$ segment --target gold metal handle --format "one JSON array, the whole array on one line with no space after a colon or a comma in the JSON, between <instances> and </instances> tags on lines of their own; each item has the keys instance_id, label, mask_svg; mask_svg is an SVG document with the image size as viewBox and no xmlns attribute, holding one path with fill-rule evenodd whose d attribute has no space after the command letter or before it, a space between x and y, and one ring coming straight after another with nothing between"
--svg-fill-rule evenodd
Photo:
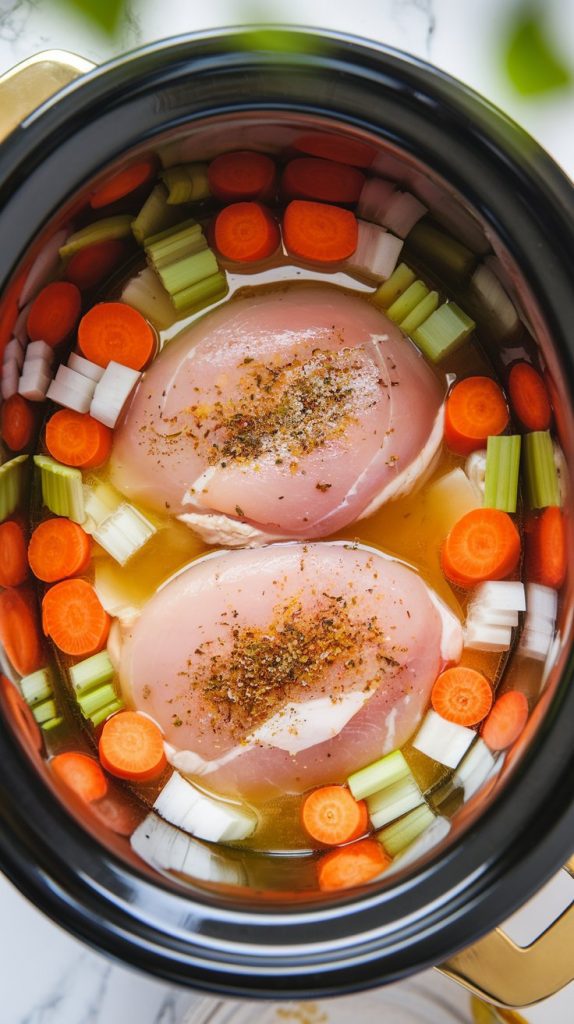
<instances>
[{"instance_id":1,"label":"gold metal handle","mask_svg":"<svg viewBox=\"0 0 574 1024\"><path fill-rule=\"evenodd\" d=\"M574 901L562 913L539 937L526 947L517 946L500 928L495 930L469 948L459 953L438 967L440 971L461 984L475 994L496 1006L508 1008L525 1007L549 997L574 980ZM574 879L574 855L565 865L565 869Z\"/></svg>"},{"instance_id":2,"label":"gold metal handle","mask_svg":"<svg viewBox=\"0 0 574 1024\"><path fill-rule=\"evenodd\" d=\"M93 69L95 65L91 62L69 52L57 50L48 50L40 53L20 63L0 77L0 142L4 140L22 121L45 101L73 80Z\"/></svg>"}]
</instances>

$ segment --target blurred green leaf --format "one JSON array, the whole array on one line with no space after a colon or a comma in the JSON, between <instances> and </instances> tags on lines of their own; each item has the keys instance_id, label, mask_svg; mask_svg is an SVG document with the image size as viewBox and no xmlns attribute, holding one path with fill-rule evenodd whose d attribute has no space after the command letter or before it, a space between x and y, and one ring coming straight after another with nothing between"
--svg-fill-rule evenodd
<instances>
[{"instance_id":1,"label":"blurred green leaf","mask_svg":"<svg viewBox=\"0 0 574 1024\"><path fill-rule=\"evenodd\" d=\"M572 83L572 73L554 48L546 29L543 8L526 4L519 7L510 24L504 47L504 56L506 71L515 89L524 96L534 96L550 92L564 87Z\"/></svg>"},{"instance_id":2,"label":"blurred green leaf","mask_svg":"<svg viewBox=\"0 0 574 1024\"><path fill-rule=\"evenodd\" d=\"M83 15L91 22L96 25L108 35L115 35L121 25L125 14L126 0L63 0L64 3Z\"/></svg>"}]
</instances>

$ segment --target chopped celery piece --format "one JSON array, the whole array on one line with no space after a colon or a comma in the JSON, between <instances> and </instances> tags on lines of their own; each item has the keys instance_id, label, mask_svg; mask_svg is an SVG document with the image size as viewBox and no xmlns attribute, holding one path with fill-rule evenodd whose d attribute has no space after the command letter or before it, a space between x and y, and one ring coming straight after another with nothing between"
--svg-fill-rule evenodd
<instances>
[{"instance_id":1,"label":"chopped celery piece","mask_svg":"<svg viewBox=\"0 0 574 1024\"><path fill-rule=\"evenodd\" d=\"M52 696L53 690L51 675L47 668L43 668L25 676L20 681L20 686L22 694L27 704L31 706L35 705L43 701Z\"/></svg>"},{"instance_id":2,"label":"chopped celery piece","mask_svg":"<svg viewBox=\"0 0 574 1024\"><path fill-rule=\"evenodd\" d=\"M118 239L131 236L132 217L128 214L109 217L94 222L69 236L65 243L59 250L60 255L63 259L67 259L75 253L92 245L114 239Z\"/></svg>"},{"instance_id":3,"label":"chopped celery piece","mask_svg":"<svg viewBox=\"0 0 574 1024\"><path fill-rule=\"evenodd\" d=\"M426 803L422 803L396 821L389 825L377 834L377 838L382 844L391 857L394 857L407 847L435 821L435 815Z\"/></svg>"},{"instance_id":4,"label":"chopped celery piece","mask_svg":"<svg viewBox=\"0 0 574 1024\"><path fill-rule=\"evenodd\" d=\"M443 304L433 313L413 332L412 337L425 356L436 362L457 349L473 330L476 323L453 302Z\"/></svg>"},{"instance_id":5,"label":"chopped celery piece","mask_svg":"<svg viewBox=\"0 0 574 1024\"><path fill-rule=\"evenodd\" d=\"M512 513L516 513L521 443L520 435L488 436L485 482L484 506Z\"/></svg>"},{"instance_id":6,"label":"chopped celery piece","mask_svg":"<svg viewBox=\"0 0 574 1024\"><path fill-rule=\"evenodd\" d=\"M207 248L207 244L200 225L193 221L183 228L179 225L152 241L146 239L145 250L148 258L156 270L181 260L188 256Z\"/></svg>"},{"instance_id":7,"label":"chopped celery piece","mask_svg":"<svg viewBox=\"0 0 574 1024\"><path fill-rule=\"evenodd\" d=\"M115 672L107 651L103 650L97 654L78 662L70 667L69 674L76 695L80 697L84 694L111 681Z\"/></svg>"},{"instance_id":8,"label":"chopped celery piece","mask_svg":"<svg viewBox=\"0 0 574 1024\"><path fill-rule=\"evenodd\" d=\"M169 205L197 201L207 198L210 194L210 189L208 181L208 164L197 162L172 167L163 171L161 176L169 193L167 201Z\"/></svg>"},{"instance_id":9,"label":"chopped celery piece","mask_svg":"<svg viewBox=\"0 0 574 1024\"><path fill-rule=\"evenodd\" d=\"M93 714L117 700L117 696L113 685L108 683L91 690L78 697L78 703L84 717L91 720Z\"/></svg>"},{"instance_id":10,"label":"chopped celery piece","mask_svg":"<svg viewBox=\"0 0 574 1024\"><path fill-rule=\"evenodd\" d=\"M395 269L389 278L382 284L379 287L374 294L374 301L383 308L387 309L412 284L415 279L415 272L408 267L405 263L400 263Z\"/></svg>"},{"instance_id":11,"label":"chopped celery piece","mask_svg":"<svg viewBox=\"0 0 574 1024\"><path fill-rule=\"evenodd\" d=\"M173 298L176 294L189 288L218 273L219 267L214 253L209 249L205 249L167 266L160 267L158 271L165 288Z\"/></svg>"},{"instance_id":12,"label":"chopped celery piece","mask_svg":"<svg viewBox=\"0 0 574 1024\"><path fill-rule=\"evenodd\" d=\"M66 517L77 523L83 523L85 519L84 500L81 470L62 465L48 456L35 455L34 462L41 472L42 501L54 514Z\"/></svg>"},{"instance_id":13,"label":"chopped celery piece","mask_svg":"<svg viewBox=\"0 0 574 1024\"><path fill-rule=\"evenodd\" d=\"M400 324L402 331L411 336L415 330L423 324L426 319L437 309L439 302L439 293L436 291L430 291L406 317Z\"/></svg>"},{"instance_id":14,"label":"chopped celery piece","mask_svg":"<svg viewBox=\"0 0 574 1024\"><path fill-rule=\"evenodd\" d=\"M93 534L94 538L120 565L124 565L135 553L141 549L156 532L156 527L134 507L127 503L123 503L99 525Z\"/></svg>"},{"instance_id":15,"label":"chopped celery piece","mask_svg":"<svg viewBox=\"0 0 574 1024\"><path fill-rule=\"evenodd\" d=\"M176 236L181 233L185 233L194 227L202 231L201 227L193 217L186 220L177 222L172 226L160 231L153 235L146 238L145 243L145 247L153 246L164 241Z\"/></svg>"},{"instance_id":16,"label":"chopped celery piece","mask_svg":"<svg viewBox=\"0 0 574 1024\"><path fill-rule=\"evenodd\" d=\"M136 240L141 246L149 238L172 227L176 224L181 215L179 210L174 210L167 202L167 191L163 184L157 184L144 203L137 216L131 223L131 229Z\"/></svg>"},{"instance_id":17,"label":"chopped celery piece","mask_svg":"<svg viewBox=\"0 0 574 1024\"><path fill-rule=\"evenodd\" d=\"M122 700L118 699L115 700L92 714L90 720L95 728L103 722L109 717L119 711L123 710L125 706Z\"/></svg>"},{"instance_id":18,"label":"chopped celery piece","mask_svg":"<svg viewBox=\"0 0 574 1024\"><path fill-rule=\"evenodd\" d=\"M428 294L429 290L422 280L415 280L406 290L387 310L388 317L399 325Z\"/></svg>"},{"instance_id":19,"label":"chopped celery piece","mask_svg":"<svg viewBox=\"0 0 574 1024\"><path fill-rule=\"evenodd\" d=\"M42 725L57 716L57 710L55 702L53 699L48 699L41 703L36 705L32 710L35 719L38 724Z\"/></svg>"},{"instance_id":20,"label":"chopped celery piece","mask_svg":"<svg viewBox=\"0 0 574 1024\"><path fill-rule=\"evenodd\" d=\"M175 309L179 312L191 312L201 308L207 304L221 298L227 293L228 287L226 275L221 271L199 282L176 293L172 298Z\"/></svg>"},{"instance_id":21,"label":"chopped celery piece","mask_svg":"<svg viewBox=\"0 0 574 1024\"><path fill-rule=\"evenodd\" d=\"M24 479L24 463L28 460L28 455L19 455L0 466L0 522L2 522L16 510L22 498Z\"/></svg>"},{"instance_id":22,"label":"chopped celery piece","mask_svg":"<svg viewBox=\"0 0 574 1024\"><path fill-rule=\"evenodd\" d=\"M376 830L380 828L418 806L424 802L424 797L410 771L408 776L374 794L366 799L371 823Z\"/></svg>"},{"instance_id":23,"label":"chopped celery piece","mask_svg":"<svg viewBox=\"0 0 574 1024\"><path fill-rule=\"evenodd\" d=\"M477 261L477 257L472 251L448 234L424 220L416 224L409 234L408 239L409 247L426 260L440 276L444 275L449 279L459 282L470 275Z\"/></svg>"},{"instance_id":24,"label":"chopped celery piece","mask_svg":"<svg viewBox=\"0 0 574 1024\"><path fill-rule=\"evenodd\" d=\"M64 722L64 718L60 716L54 717L45 722L41 723L41 727L43 731L50 731L58 727Z\"/></svg>"},{"instance_id":25,"label":"chopped celery piece","mask_svg":"<svg viewBox=\"0 0 574 1024\"><path fill-rule=\"evenodd\" d=\"M560 498L558 478L555 464L552 439L549 431L536 431L524 435L524 443L523 456L528 498L531 508L544 508L550 506L560 506Z\"/></svg>"},{"instance_id":26,"label":"chopped celery piece","mask_svg":"<svg viewBox=\"0 0 574 1024\"><path fill-rule=\"evenodd\" d=\"M176 312L169 296L155 270L151 266L147 266L127 282L120 297L121 301L137 310L159 330L167 329L176 321Z\"/></svg>"},{"instance_id":27,"label":"chopped celery piece","mask_svg":"<svg viewBox=\"0 0 574 1024\"><path fill-rule=\"evenodd\" d=\"M409 767L401 751L396 750L377 761L354 773L348 778L347 783L355 800L363 799L411 775Z\"/></svg>"}]
</instances>

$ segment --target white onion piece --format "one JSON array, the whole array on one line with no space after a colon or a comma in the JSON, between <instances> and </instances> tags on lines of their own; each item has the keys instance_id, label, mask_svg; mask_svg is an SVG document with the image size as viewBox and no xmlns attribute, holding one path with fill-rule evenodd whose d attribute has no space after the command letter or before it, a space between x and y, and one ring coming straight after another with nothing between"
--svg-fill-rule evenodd
<instances>
[{"instance_id":1,"label":"white onion piece","mask_svg":"<svg viewBox=\"0 0 574 1024\"><path fill-rule=\"evenodd\" d=\"M13 328L13 334L21 343L25 347L28 341L27 326L27 322L29 313L32 303L30 302L21 309L19 313Z\"/></svg>"},{"instance_id":2,"label":"white onion piece","mask_svg":"<svg viewBox=\"0 0 574 1024\"><path fill-rule=\"evenodd\" d=\"M247 808L213 799L197 789L177 772L174 772L158 796L153 807L165 820L199 838L214 842L226 842L244 839L252 834L256 826L256 818Z\"/></svg>"},{"instance_id":3,"label":"white onion piece","mask_svg":"<svg viewBox=\"0 0 574 1024\"><path fill-rule=\"evenodd\" d=\"M31 401L43 401L45 398L51 384L52 379L50 369L42 359L37 359L24 366L24 370L18 384L18 392L23 397Z\"/></svg>"},{"instance_id":4,"label":"white onion piece","mask_svg":"<svg viewBox=\"0 0 574 1024\"><path fill-rule=\"evenodd\" d=\"M486 623L495 626L501 626L517 628L519 620L519 613L516 611L492 608L481 604L476 605L472 604L467 610L467 622L471 621L474 623Z\"/></svg>"},{"instance_id":5,"label":"white onion piece","mask_svg":"<svg viewBox=\"0 0 574 1024\"><path fill-rule=\"evenodd\" d=\"M476 735L473 730L448 721L431 709L427 714L413 742L415 748L438 762L455 769Z\"/></svg>"},{"instance_id":6,"label":"white onion piece","mask_svg":"<svg viewBox=\"0 0 574 1024\"><path fill-rule=\"evenodd\" d=\"M90 415L111 428L115 427L124 406L141 376L139 372L111 360L96 386L90 409Z\"/></svg>"},{"instance_id":7,"label":"white onion piece","mask_svg":"<svg viewBox=\"0 0 574 1024\"><path fill-rule=\"evenodd\" d=\"M378 281L387 279L394 270L403 245L403 241L384 229L375 224L360 219L358 223L358 242L354 254L346 261L354 270Z\"/></svg>"},{"instance_id":8,"label":"white onion piece","mask_svg":"<svg viewBox=\"0 0 574 1024\"><path fill-rule=\"evenodd\" d=\"M66 385L60 380L53 380L49 387L47 394L48 399L62 406L81 413L87 413L90 409L91 397L91 393L89 389L82 393L81 391Z\"/></svg>"},{"instance_id":9,"label":"white onion piece","mask_svg":"<svg viewBox=\"0 0 574 1024\"><path fill-rule=\"evenodd\" d=\"M94 538L104 550L122 566L138 551L143 547L156 532L156 527L134 507L127 503L122 503L113 513L107 516L93 532Z\"/></svg>"},{"instance_id":10,"label":"white onion piece","mask_svg":"<svg viewBox=\"0 0 574 1024\"><path fill-rule=\"evenodd\" d=\"M10 398L18 392L20 372L18 364L15 359L11 359L3 363L1 371L1 393L2 399L6 400Z\"/></svg>"},{"instance_id":11,"label":"white onion piece","mask_svg":"<svg viewBox=\"0 0 574 1024\"><path fill-rule=\"evenodd\" d=\"M526 610L527 606L526 592L523 583L519 581L487 581L477 586L474 590L472 596L472 606L477 605L487 606L495 609L521 612Z\"/></svg>"},{"instance_id":12,"label":"white onion piece","mask_svg":"<svg viewBox=\"0 0 574 1024\"><path fill-rule=\"evenodd\" d=\"M453 777L452 781L455 788L459 787L464 789L465 800L469 800L480 788L492 773L496 765L496 759L483 740L479 737L459 765Z\"/></svg>"},{"instance_id":13,"label":"white onion piece","mask_svg":"<svg viewBox=\"0 0 574 1024\"><path fill-rule=\"evenodd\" d=\"M63 384L66 387L77 391L82 395L89 395L90 399L93 397L96 385L95 381L72 369L64 365L59 365L55 379L59 383Z\"/></svg>"},{"instance_id":14,"label":"white onion piece","mask_svg":"<svg viewBox=\"0 0 574 1024\"><path fill-rule=\"evenodd\" d=\"M44 245L32 264L21 292L19 300L19 308L23 307L36 296L39 291L49 282L60 264L59 249L64 243L68 235L68 229L61 229L52 236Z\"/></svg>"},{"instance_id":15,"label":"white onion piece","mask_svg":"<svg viewBox=\"0 0 574 1024\"><path fill-rule=\"evenodd\" d=\"M130 844L135 853L146 863L157 869L168 871L176 871L204 881L232 885L243 885L246 880L244 869L241 864L221 855L173 827L151 812L135 830L130 839Z\"/></svg>"},{"instance_id":16,"label":"white onion piece","mask_svg":"<svg viewBox=\"0 0 574 1024\"><path fill-rule=\"evenodd\" d=\"M476 269L471 278L471 287L477 299L502 330L503 334L510 334L517 328L520 322L518 314L514 305L500 281L489 266L483 263Z\"/></svg>"},{"instance_id":17,"label":"white onion piece","mask_svg":"<svg viewBox=\"0 0 574 1024\"><path fill-rule=\"evenodd\" d=\"M368 798L367 803L371 823L374 829L379 829L424 803L424 798L415 780L411 775L387 787Z\"/></svg>"},{"instance_id":18,"label":"white onion piece","mask_svg":"<svg viewBox=\"0 0 574 1024\"><path fill-rule=\"evenodd\" d=\"M435 847L449 834L451 827L450 821L443 817L437 817L431 825L409 846L394 859L392 863L384 872L385 877L400 870L416 861Z\"/></svg>"},{"instance_id":19,"label":"white onion piece","mask_svg":"<svg viewBox=\"0 0 574 1024\"><path fill-rule=\"evenodd\" d=\"M553 627L556 620L558 604L558 598L557 593L554 589L540 584L532 583L526 584L526 601L527 619L531 619L537 623L542 622L550 623ZM535 628L540 628L537 624Z\"/></svg>"},{"instance_id":20,"label":"white onion piece","mask_svg":"<svg viewBox=\"0 0 574 1024\"><path fill-rule=\"evenodd\" d=\"M78 354L72 353L69 357L67 366L68 368L97 383L102 377L104 372L104 368L91 361L86 359Z\"/></svg>"},{"instance_id":21,"label":"white onion piece","mask_svg":"<svg viewBox=\"0 0 574 1024\"><path fill-rule=\"evenodd\" d=\"M381 224L384 223L382 219L387 209L392 196L395 192L395 186L392 182L379 178L373 177L365 181L358 202L357 213L358 217Z\"/></svg>"},{"instance_id":22,"label":"white onion piece","mask_svg":"<svg viewBox=\"0 0 574 1024\"><path fill-rule=\"evenodd\" d=\"M559 632L556 632L549 648L545 661L541 683L541 689L544 688L551 672L557 662L561 650L562 640Z\"/></svg>"},{"instance_id":23,"label":"white onion piece","mask_svg":"<svg viewBox=\"0 0 574 1024\"><path fill-rule=\"evenodd\" d=\"M3 364L7 363L13 360L17 363L19 369L21 369L24 362L24 349L17 338L12 338L5 347L3 355Z\"/></svg>"},{"instance_id":24,"label":"white onion piece","mask_svg":"<svg viewBox=\"0 0 574 1024\"><path fill-rule=\"evenodd\" d=\"M416 224L427 212L427 208L414 196L407 192L396 192L391 198L388 206L383 215L381 223L396 235L404 239Z\"/></svg>"},{"instance_id":25,"label":"white onion piece","mask_svg":"<svg viewBox=\"0 0 574 1024\"><path fill-rule=\"evenodd\" d=\"M467 621L464 631L464 645L468 648L496 653L510 649L512 637L511 626L495 625L475 620Z\"/></svg>"},{"instance_id":26,"label":"white onion piece","mask_svg":"<svg viewBox=\"0 0 574 1024\"><path fill-rule=\"evenodd\" d=\"M486 450L480 449L470 454L466 460L465 465L465 472L469 480L475 489L482 503L484 499L486 468Z\"/></svg>"},{"instance_id":27,"label":"white onion piece","mask_svg":"<svg viewBox=\"0 0 574 1024\"><path fill-rule=\"evenodd\" d=\"M536 660L545 661L549 652L552 641L552 634L525 626L522 632L519 645L519 650L522 655L530 657Z\"/></svg>"},{"instance_id":28,"label":"white onion piece","mask_svg":"<svg viewBox=\"0 0 574 1024\"><path fill-rule=\"evenodd\" d=\"M26 364L38 359L42 359L45 363L47 367L51 367L54 357L54 349L44 341L40 340L28 343L25 352L25 362Z\"/></svg>"}]
</instances>

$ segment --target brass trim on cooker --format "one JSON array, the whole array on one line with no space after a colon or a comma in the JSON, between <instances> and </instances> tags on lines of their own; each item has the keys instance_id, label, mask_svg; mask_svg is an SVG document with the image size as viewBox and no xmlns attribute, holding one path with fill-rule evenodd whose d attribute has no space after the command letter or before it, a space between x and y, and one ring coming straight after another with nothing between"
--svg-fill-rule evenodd
<instances>
[{"instance_id":1,"label":"brass trim on cooker","mask_svg":"<svg viewBox=\"0 0 574 1024\"><path fill-rule=\"evenodd\" d=\"M40 53L20 63L0 77L0 141L6 138L24 119L49 98L72 81L96 67L93 63L77 55L62 50L48 50Z\"/></svg>"}]
</instances>

